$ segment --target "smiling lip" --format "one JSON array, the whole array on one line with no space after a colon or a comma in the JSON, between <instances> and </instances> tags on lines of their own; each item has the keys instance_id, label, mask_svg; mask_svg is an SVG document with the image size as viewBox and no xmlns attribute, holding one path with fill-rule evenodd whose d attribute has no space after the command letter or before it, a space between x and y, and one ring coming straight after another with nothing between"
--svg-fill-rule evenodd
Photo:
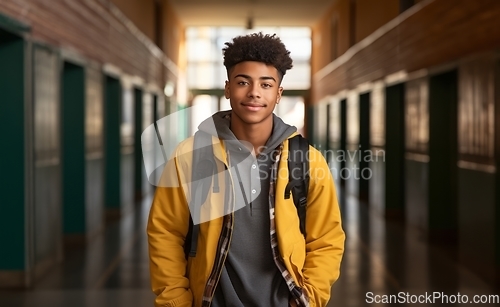
<instances>
[{"instance_id":1,"label":"smiling lip","mask_svg":"<svg viewBox=\"0 0 500 307\"><path fill-rule=\"evenodd\" d=\"M243 103L242 105L247 109L251 111L258 111L264 107L264 105L260 104Z\"/></svg>"}]
</instances>

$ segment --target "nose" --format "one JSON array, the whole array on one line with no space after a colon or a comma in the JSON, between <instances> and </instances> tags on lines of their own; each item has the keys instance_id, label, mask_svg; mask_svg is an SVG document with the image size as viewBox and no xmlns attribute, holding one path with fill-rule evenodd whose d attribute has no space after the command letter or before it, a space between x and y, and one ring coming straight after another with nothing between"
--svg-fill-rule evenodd
<instances>
[{"instance_id":1,"label":"nose","mask_svg":"<svg viewBox=\"0 0 500 307\"><path fill-rule=\"evenodd\" d=\"M254 99L259 98L261 98L260 89L260 87L258 83L253 83L253 84L249 86L249 91L248 89L247 97L254 98Z\"/></svg>"}]
</instances>

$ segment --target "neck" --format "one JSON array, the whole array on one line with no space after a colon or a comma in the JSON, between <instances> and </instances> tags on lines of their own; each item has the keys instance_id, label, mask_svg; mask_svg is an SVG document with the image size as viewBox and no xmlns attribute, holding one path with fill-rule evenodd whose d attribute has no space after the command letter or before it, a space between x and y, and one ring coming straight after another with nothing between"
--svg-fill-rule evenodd
<instances>
[{"instance_id":1,"label":"neck","mask_svg":"<svg viewBox=\"0 0 500 307\"><path fill-rule=\"evenodd\" d=\"M235 116L231 116L231 130L238 140L248 142L254 147L248 149L253 151L257 155L261 152L267 141L270 137L272 133L273 121L272 117L265 121L257 124L248 124L243 122Z\"/></svg>"}]
</instances>

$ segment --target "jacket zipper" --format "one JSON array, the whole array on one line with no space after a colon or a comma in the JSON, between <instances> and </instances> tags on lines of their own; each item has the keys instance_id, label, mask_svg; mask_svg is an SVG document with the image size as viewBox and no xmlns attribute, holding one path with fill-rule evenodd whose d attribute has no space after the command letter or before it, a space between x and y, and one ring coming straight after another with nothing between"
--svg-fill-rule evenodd
<instances>
[{"instance_id":1,"label":"jacket zipper","mask_svg":"<svg viewBox=\"0 0 500 307\"><path fill-rule=\"evenodd\" d=\"M231 245L233 231L232 231L234 224L234 213L232 210L231 215L231 229L228 240L228 244L224 255L221 264L219 271L215 272L216 269L215 265L205 285L204 290L208 287L208 282L215 273L217 276L214 286L210 295L210 301L207 307L210 307L212 303L212 300L219 282L222 272L223 267L229 251L230 243ZM229 174L230 179L231 183L232 193L232 208L234 208L234 194L235 196L234 189L234 181L228 166L223 162ZM218 260L220 255L220 248L217 248L216 260ZM227 158L229 162L229 152ZM219 235L219 244L221 239ZM225 225L222 226L225 227Z\"/></svg>"},{"instance_id":2,"label":"jacket zipper","mask_svg":"<svg viewBox=\"0 0 500 307\"><path fill-rule=\"evenodd\" d=\"M229 236L229 237L227 249L223 257L220 269L218 273L216 274L218 275L214 286L210 295L210 301L208 305L210 307L212 303L212 300L219 282L222 273L222 269L223 267L228 254L232 238L232 229ZM232 219L231 224L231 228L233 227L234 223L234 213L231 213Z\"/></svg>"}]
</instances>

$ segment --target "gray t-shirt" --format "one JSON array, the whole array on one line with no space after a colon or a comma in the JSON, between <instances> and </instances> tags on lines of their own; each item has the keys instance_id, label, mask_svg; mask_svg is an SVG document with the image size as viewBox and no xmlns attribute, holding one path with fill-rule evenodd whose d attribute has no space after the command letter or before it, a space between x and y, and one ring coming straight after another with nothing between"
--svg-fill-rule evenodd
<instances>
[{"instance_id":1,"label":"gray t-shirt","mask_svg":"<svg viewBox=\"0 0 500 307\"><path fill-rule=\"evenodd\" d=\"M274 116L273 123L273 132L264 149L257 158L253 157L249 150L238 141L229 129L229 112L218 112L213 117L218 135L224 139L230 154L231 174L234 182L235 196L235 201L246 204L234 213L234 225L232 238L228 253L212 303L213 307L239 307L266 306L287 307L289 302L289 292L286 283L274 261L271 248L270 237L269 194L271 159L272 151L291 134L296 131L296 128L285 124L278 117Z\"/></svg>"}]
</instances>

